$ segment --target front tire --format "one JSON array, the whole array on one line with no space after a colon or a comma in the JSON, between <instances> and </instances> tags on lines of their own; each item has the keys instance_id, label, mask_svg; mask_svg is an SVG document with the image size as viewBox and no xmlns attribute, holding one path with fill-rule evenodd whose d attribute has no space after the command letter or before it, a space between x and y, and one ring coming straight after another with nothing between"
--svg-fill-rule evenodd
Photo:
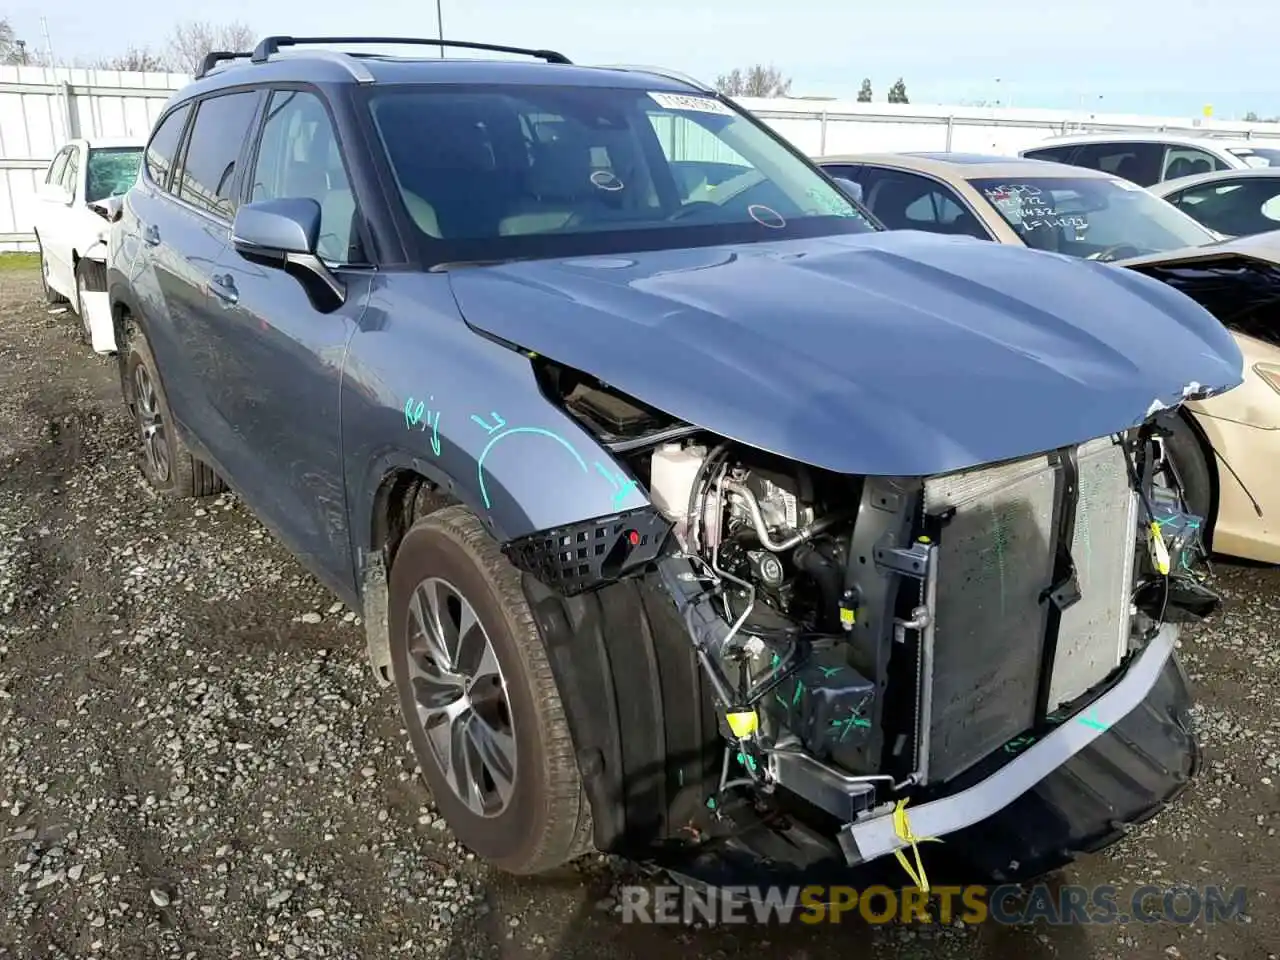
<instances>
[{"instance_id":1,"label":"front tire","mask_svg":"<svg viewBox=\"0 0 1280 960\"><path fill-rule=\"evenodd\" d=\"M154 357L144 339L137 335L128 346L124 383L128 405L133 413L141 447L141 469L148 482L159 493L176 498L203 497L221 492L224 488L219 478L208 466L193 455L176 432L173 417L158 374Z\"/></svg>"},{"instance_id":2,"label":"front tire","mask_svg":"<svg viewBox=\"0 0 1280 960\"><path fill-rule=\"evenodd\" d=\"M93 337L87 313L84 306L84 296L88 289L90 271L96 271L101 269L96 262L82 258L77 262L75 271L76 300L74 306L75 311L81 322L81 341L92 348L93 344Z\"/></svg>"},{"instance_id":3,"label":"front tire","mask_svg":"<svg viewBox=\"0 0 1280 960\"><path fill-rule=\"evenodd\" d=\"M1210 463L1196 428L1183 416L1177 416L1168 425L1171 434L1166 438L1167 451L1181 482L1187 509L1204 520L1206 548L1208 547L1214 520L1213 478Z\"/></svg>"},{"instance_id":4,"label":"front tire","mask_svg":"<svg viewBox=\"0 0 1280 960\"><path fill-rule=\"evenodd\" d=\"M492 864L515 874L535 874L553 869L591 850L591 819L566 718L543 643L528 606L519 577L477 519L464 507L450 506L417 521L400 543L392 568L389 587L392 673L414 753L438 808L459 841Z\"/></svg>"}]
</instances>

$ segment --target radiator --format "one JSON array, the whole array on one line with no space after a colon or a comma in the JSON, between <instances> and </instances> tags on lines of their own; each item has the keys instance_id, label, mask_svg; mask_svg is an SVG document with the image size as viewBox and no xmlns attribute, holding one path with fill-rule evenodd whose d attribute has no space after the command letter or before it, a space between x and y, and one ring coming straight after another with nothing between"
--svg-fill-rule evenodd
<instances>
[{"instance_id":1,"label":"radiator","mask_svg":"<svg viewBox=\"0 0 1280 960\"><path fill-rule=\"evenodd\" d=\"M942 532L938 552L932 667L932 696L927 729L930 779L946 781L1032 726L1042 666L1048 604L1039 598L1053 580L1056 550L1056 503L1061 470L1045 454L1009 463L928 479L924 487L925 512L956 511ZM1049 710L1094 686L1118 665L1127 647L1137 521L1137 499L1129 484L1123 452L1109 437L1083 444L1077 451L1079 496L1072 547L1083 597L1062 614L1050 687Z\"/></svg>"}]
</instances>

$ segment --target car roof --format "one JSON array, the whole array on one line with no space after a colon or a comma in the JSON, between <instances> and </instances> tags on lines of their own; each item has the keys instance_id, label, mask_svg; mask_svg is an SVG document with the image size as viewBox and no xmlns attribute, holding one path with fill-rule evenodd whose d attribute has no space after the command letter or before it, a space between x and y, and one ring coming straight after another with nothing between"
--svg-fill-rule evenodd
<instances>
[{"instance_id":1,"label":"car roof","mask_svg":"<svg viewBox=\"0 0 1280 960\"><path fill-rule=\"evenodd\" d=\"M1280 180L1280 167L1261 167L1257 168L1233 169L1194 174L1162 182L1146 188L1158 195L1163 196L1191 187L1223 181L1234 181L1244 179L1271 179Z\"/></svg>"},{"instance_id":2,"label":"car roof","mask_svg":"<svg viewBox=\"0 0 1280 960\"><path fill-rule=\"evenodd\" d=\"M584 66L530 60L443 58L434 55L402 56L345 53L334 49L301 47L282 50L263 62L255 63L242 58L217 67L185 88L174 100L183 100L217 89L245 84L285 81L344 84L444 84L545 85L624 88L689 94L710 92L695 81L655 67Z\"/></svg>"},{"instance_id":3,"label":"car roof","mask_svg":"<svg viewBox=\"0 0 1280 960\"><path fill-rule=\"evenodd\" d=\"M1017 157L959 153L931 152L914 153L872 153L817 157L817 163L861 163L894 167L924 173L946 180L963 180L997 177L1054 177L1115 179L1114 175L1101 171L1048 161Z\"/></svg>"},{"instance_id":4,"label":"car roof","mask_svg":"<svg viewBox=\"0 0 1280 960\"><path fill-rule=\"evenodd\" d=\"M1101 143L1144 142L1170 143L1219 150L1280 147L1280 140L1273 137L1262 139L1153 131L1132 131L1124 132L1070 134L1055 136L1020 150L1020 154L1027 151L1067 145Z\"/></svg>"},{"instance_id":5,"label":"car roof","mask_svg":"<svg viewBox=\"0 0 1280 960\"><path fill-rule=\"evenodd\" d=\"M1118 132L1100 133L1066 134L1052 137L1024 149L1036 149L1061 144L1151 141L1184 143L1190 145L1220 145L1237 142L1229 139L1201 135L1154 131L1116 131Z\"/></svg>"}]
</instances>

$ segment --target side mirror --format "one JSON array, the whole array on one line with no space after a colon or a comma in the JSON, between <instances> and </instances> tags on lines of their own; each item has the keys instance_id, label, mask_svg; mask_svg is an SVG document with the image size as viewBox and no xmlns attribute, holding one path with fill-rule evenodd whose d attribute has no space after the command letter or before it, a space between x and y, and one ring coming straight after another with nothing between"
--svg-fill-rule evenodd
<instances>
[{"instance_id":1,"label":"side mirror","mask_svg":"<svg viewBox=\"0 0 1280 960\"><path fill-rule=\"evenodd\" d=\"M309 198L281 198L248 203L238 208L232 227L231 243L242 256L252 261L280 268L304 281L318 281L329 297L335 298L339 304L345 299L345 291L341 282L316 255L320 232L321 208L316 200Z\"/></svg>"},{"instance_id":2,"label":"side mirror","mask_svg":"<svg viewBox=\"0 0 1280 960\"><path fill-rule=\"evenodd\" d=\"M833 177L834 182L839 186L844 193L859 204L863 204L863 189L860 184L846 178L838 177Z\"/></svg>"},{"instance_id":3,"label":"side mirror","mask_svg":"<svg viewBox=\"0 0 1280 960\"><path fill-rule=\"evenodd\" d=\"M319 203L309 198L266 200L243 205L237 210L232 229L232 243L239 252L252 256L271 256L282 258L292 255L314 255L320 231L321 209Z\"/></svg>"},{"instance_id":4,"label":"side mirror","mask_svg":"<svg viewBox=\"0 0 1280 960\"><path fill-rule=\"evenodd\" d=\"M100 200L91 202L87 205L111 224L120 220L123 212L123 198L119 196L111 196Z\"/></svg>"}]
</instances>

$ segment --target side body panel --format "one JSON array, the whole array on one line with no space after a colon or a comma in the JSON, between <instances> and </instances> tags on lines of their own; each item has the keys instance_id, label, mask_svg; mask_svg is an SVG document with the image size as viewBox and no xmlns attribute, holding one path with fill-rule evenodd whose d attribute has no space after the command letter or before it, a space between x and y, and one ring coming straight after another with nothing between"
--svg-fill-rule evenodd
<instances>
[{"instance_id":1,"label":"side body panel","mask_svg":"<svg viewBox=\"0 0 1280 960\"><path fill-rule=\"evenodd\" d=\"M1280 563L1280 475L1275 468L1280 462L1280 396L1251 369L1255 363L1280 364L1280 348L1237 333L1245 364L1245 380L1239 388L1217 397L1188 404L1215 454L1214 470L1218 480L1218 505L1213 537L1214 551L1267 563Z\"/></svg>"},{"instance_id":2,"label":"side body panel","mask_svg":"<svg viewBox=\"0 0 1280 960\"><path fill-rule=\"evenodd\" d=\"M369 302L349 347L343 370L341 409L342 435L354 546L358 551L368 546L375 495L381 480L395 469L413 469L474 510L497 539L506 540L554 526L646 506L650 502L634 478L584 430L541 395L529 359L476 333L461 320L446 274L389 273L375 277Z\"/></svg>"},{"instance_id":3,"label":"side body panel","mask_svg":"<svg viewBox=\"0 0 1280 960\"><path fill-rule=\"evenodd\" d=\"M234 438L234 446L221 456L228 477L255 511L315 575L350 599L354 588L342 464L339 389L347 340L357 328L368 297L371 271L345 270L339 272L347 293L342 307L330 312L315 309L302 283L284 271L250 262L228 245L216 268L217 283L209 323L210 368L203 381L213 415L221 421L220 434Z\"/></svg>"}]
</instances>

